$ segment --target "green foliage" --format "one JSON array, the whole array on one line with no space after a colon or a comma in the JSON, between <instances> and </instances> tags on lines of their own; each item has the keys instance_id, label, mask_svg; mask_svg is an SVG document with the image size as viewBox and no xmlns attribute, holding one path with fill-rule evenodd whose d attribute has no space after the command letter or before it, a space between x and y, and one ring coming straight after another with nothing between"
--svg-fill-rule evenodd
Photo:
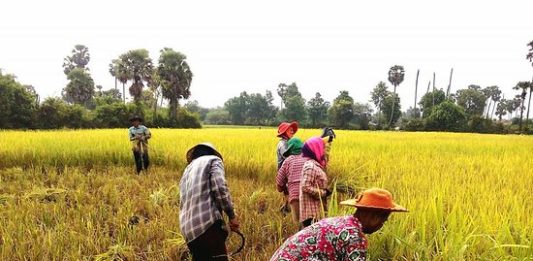
<instances>
[{"instance_id":1,"label":"green foliage","mask_svg":"<svg viewBox=\"0 0 533 261\"><path fill-rule=\"evenodd\" d=\"M122 96L120 92L116 89L111 89L109 90L108 90L96 93L94 99L96 107L97 106L105 105L109 105L115 103L119 103L122 101L121 98Z\"/></svg>"},{"instance_id":2,"label":"green foliage","mask_svg":"<svg viewBox=\"0 0 533 261\"><path fill-rule=\"evenodd\" d=\"M209 109L202 107L199 105L198 101L194 100L186 103L184 106L185 109L192 113L196 113L199 117L200 120L203 121L206 119L206 116L209 111Z\"/></svg>"},{"instance_id":3,"label":"green foliage","mask_svg":"<svg viewBox=\"0 0 533 261\"><path fill-rule=\"evenodd\" d=\"M0 70L0 128L27 128L32 127L32 116L36 108L36 95L29 92L27 88L26 88L16 81L15 76L11 75L3 75Z\"/></svg>"},{"instance_id":4,"label":"green foliage","mask_svg":"<svg viewBox=\"0 0 533 261\"><path fill-rule=\"evenodd\" d=\"M460 131L464 128L466 117L464 110L450 101L445 101L440 104L434 107L431 114L426 120L426 128L429 130L452 131Z\"/></svg>"},{"instance_id":5,"label":"green foliage","mask_svg":"<svg viewBox=\"0 0 533 261\"><path fill-rule=\"evenodd\" d=\"M163 48L160 52L159 65L157 69L157 72L162 89L162 93L163 97L169 100L170 109L168 114L173 121L177 121L177 110L179 106L179 99L188 99L191 93L190 90L193 74L186 60L186 56L184 54L175 51L171 48Z\"/></svg>"},{"instance_id":6,"label":"green foliage","mask_svg":"<svg viewBox=\"0 0 533 261\"><path fill-rule=\"evenodd\" d=\"M230 119L230 115L228 111L222 108L217 108L215 109L209 110L209 111L206 115L205 121L207 124L222 125L230 124L231 123Z\"/></svg>"},{"instance_id":7,"label":"green foliage","mask_svg":"<svg viewBox=\"0 0 533 261\"><path fill-rule=\"evenodd\" d=\"M122 128L128 124L129 117L131 117L133 108L122 103L114 103L112 104L108 104L97 107L95 113L94 122L97 127L104 128Z\"/></svg>"},{"instance_id":8,"label":"green foliage","mask_svg":"<svg viewBox=\"0 0 533 261\"><path fill-rule=\"evenodd\" d=\"M301 123L304 123L307 117L307 112L305 106L305 100L302 96L297 87L296 82L286 86L282 99L285 106L281 111L282 120L287 121L297 121Z\"/></svg>"},{"instance_id":9,"label":"green foliage","mask_svg":"<svg viewBox=\"0 0 533 261\"><path fill-rule=\"evenodd\" d=\"M182 108L178 111L177 124L174 125L171 118L171 122L170 126L174 127L185 128L201 128L201 125L198 116L194 114L189 112L185 109Z\"/></svg>"},{"instance_id":10,"label":"green foliage","mask_svg":"<svg viewBox=\"0 0 533 261\"><path fill-rule=\"evenodd\" d=\"M39 128L46 129L57 129L65 126L65 120L67 112L67 104L62 100L58 98L47 98L40 106L37 112L37 119L47 119L39 121Z\"/></svg>"},{"instance_id":11,"label":"green foliage","mask_svg":"<svg viewBox=\"0 0 533 261\"><path fill-rule=\"evenodd\" d=\"M364 104L356 102L354 102L353 111L354 115L352 121L356 124L358 125L358 129L364 130L368 130L369 128L369 123L371 118L372 112L372 110L370 104Z\"/></svg>"},{"instance_id":12,"label":"green foliage","mask_svg":"<svg viewBox=\"0 0 533 261\"><path fill-rule=\"evenodd\" d=\"M79 44L75 46L73 50L72 48L71 55L64 58L64 61L63 66L65 75L69 75L73 69L77 68L85 71L89 69L86 68L90 60L90 56L89 52L88 47Z\"/></svg>"},{"instance_id":13,"label":"green foliage","mask_svg":"<svg viewBox=\"0 0 533 261\"><path fill-rule=\"evenodd\" d=\"M348 91L341 91L339 95L334 100L332 105L328 111L330 122L332 126L343 128L349 128L349 122L353 119L354 113L354 99L350 96Z\"/></svg>"},{"instance_id":14,"label":"green foliage","mask_svg":"<svg viewBox=\"0 0 533 261\"><path fill-rule=\"evenodd\" d=\"M139 102L142 96L142 91L145 84L150 82L153 71L152 59L149 56L149 52L145 49L137 49L135 50L131 50L119 56L119 60L113 60L112 65L110 65L110 73L125 83L130 80L132 84L129 88L129 92L133 97L135 102Z\"/></svg>"},{"instance_id":15,"label":"green foliage","mask_svg":"<svg viewBox=\"0 0 533 261\"><path fill-rule=\"evenodd\" d=\"M469 119L475 115L482 115L485 107L487 98L486 94L482 91L480 87L476 85L471 85L466 89L458 90L456 96L457 104L463 108L468 119Z\"/></svg>"},{"instance_id":16,"label":"green foliage","mask_svg":"<svg viewBox=\"0 0 533 261\"><path fill-rule=\"evenodd\" d=\"M446 100L446 96L444 91L441 89L436 89L434 90L429 92L424 95L420 100L418 104L419 104L423 113L422 114L422 118L426 118L430 116L433 108L437 106Z\"/></svg>"},{"instance_id":17,"label":"green foliage","mask_svg":"<svg viewBox=\"0 0 533 261\"><path fill-rule=\"evenodd\" d=\"M258 93L249 95L247 92L243 92L237 97L230 98L225 104L224 108L229 114L232 124L243 125L243 124L262 125L268 125L276 113L276 109L272 103L273 100L271 92L267 92L264 96Z\"/></svg>"},{"instance_id":18,"label":"green foliage","mask_svg":"<svg viewBox=\"0 0 533 261\"><path fill-rule=\"evenodd\" d=\"M425 122L423 119L419 118L413 118L409 119L405 119L404 123L403 121L402 124L402 129L408 131L421 131L425 130Z\"/></svg>"},{"instance_id":19,"label":"green foliage","mask_svg":"<svg viewBox=\"0 0 533 261\"><path fill-rule=\"evenodd\" d=\"M71 104L78 104L87 107L92 100L95 93L95 89L94 82L92 78L86 70L78 68L73 68L69 73L66 78L70 81L64 89L62 93L63 99L67 102Z\"/></svg>"},{"instance_id":20,"label":"green foliage","mask_svg":"<svg viewBox=\"0 0 533 261\"><path fill-rule=\"evenodd\" d=\"M387 117L390 117L392 114L392 118L387 119L390 121L392 127L396 122L397 122L401 115L401 108L400 99L398 95L396 94L391 94L384 98L382 109L382 114ZM394 114L392 111L394 107Z\"/></svg>"},{"instance_id":21,"label":"green foliage","mask_svg":"<svg viewBox=\"0 0 533 261\"><path fill-rule=\"evenodd\" d=\"M491 119L486 119L483 117L478 115L474 115L476 116L471 117L468 122L468 131L472 132L481 133L493 133L494 131L494 127Z\"/></svg>"},{"instance_id":22,"label":"green foliage","mask_svg":"<svg viewBox=\"0 0 533 261\"><path fill-rule=\"evenodd\" d=\"M330 103L324 100L319 92L317 92L313 98L308 101L307 106L307 110L309 117L311 121L311 127L321 127L323 123L322 123L325 118L326 120L328 108L330 107Z\"/></svg>"}]
</instances>

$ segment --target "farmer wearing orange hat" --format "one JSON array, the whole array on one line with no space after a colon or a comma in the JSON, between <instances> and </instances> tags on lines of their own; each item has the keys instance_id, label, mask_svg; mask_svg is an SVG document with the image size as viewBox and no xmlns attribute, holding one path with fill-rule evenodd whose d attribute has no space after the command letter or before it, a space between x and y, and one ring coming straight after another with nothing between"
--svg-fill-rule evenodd
<instances>
[{"instance_id":1,"label":"farmer wearing orange hat","mask_svg":"<svg viewBox=\"0 0 533 261\"><path fill-rule=\"evenodd\" d=\"M354 199L341 202L341 205L351 206L357 208L356 212L352 215L341 217L326 218L304 229L287 239L271 258L270 261L293 260L366 260L368 243L365 234L370 234L379 230L387 220L391 212L406 212L407 209L395 203L390 192L386 190L377 188L374 188L363 191Z\"/></svg>"},{"instance_id":2,"label":"farmer wearing orange hat","mask_svg":"<svg viewBox=\"0 0 533 261\"><path fill-rule=\"evenodd\" d=\"M281 167L286 157L282 154L287 150L287 144L288 140L292 138L297 131L298 129L298 122L294 121L290 123L286 122L282 122L278 127L277 135L280 139L277 146L277 169L279 170Z\"/></svg>"},{"instance_id":3,"label":"farmer wearing orange hat","mask_svg":"<svg viewBox=\"0 0 533 261\"><path fill-rule=\"evenodd\" d=\"M286 152L288 147L288 140L292 138L298 129L298 123L295 121L289 123L285 122L280 123L278 127L277 135L280 139L277 146L277 167L278 173L287 156L284 156L284 152ZM280 211L284 214L290 212L290 209L288 199L288 195L289 194L285 193L285 202Z\"/></svg>"}]
</instances>

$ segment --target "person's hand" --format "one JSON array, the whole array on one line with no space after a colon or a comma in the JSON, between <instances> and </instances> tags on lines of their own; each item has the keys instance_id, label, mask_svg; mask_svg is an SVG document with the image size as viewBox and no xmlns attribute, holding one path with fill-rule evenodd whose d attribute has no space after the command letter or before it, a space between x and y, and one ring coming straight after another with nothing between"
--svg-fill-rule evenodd
<instances>
[{"instance_id":1,"label":"person's hand","mask_svg":"<svg viewBox=\"0 0 533 261\"><path fill-rule=\"evenodd\" d=\"M334 131L331 127L325 127L323 130L321 137L323 138L328 137L328 142L331 143L336 136L335 132Z\"/></svg>"},{"instance_id":2,"label":"person's hand","mask_svg":"<svg viewBox=\"0 0 533 261\"><path fill-rule=\"evenodd\" d=\"M235 232L239 232L240 226L239 221L237 216L233 217L235 218L229 220L229 224L230 230Z\"/></svg>"}]
</instances>

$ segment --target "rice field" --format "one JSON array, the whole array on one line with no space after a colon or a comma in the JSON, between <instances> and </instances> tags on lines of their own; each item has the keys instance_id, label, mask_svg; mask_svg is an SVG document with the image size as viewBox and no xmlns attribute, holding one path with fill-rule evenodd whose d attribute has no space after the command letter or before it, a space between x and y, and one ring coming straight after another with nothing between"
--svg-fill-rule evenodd
<instances>
[{"instance_id":1,"label":"rice field","mask_svg":"<svg viewBox=\"0 0 533 261\"><path fill-rule=\"evenodd\" d=\"M275 189L276 162L275 151L277 142L274 129L232 129L209 128L200 130L152 129L153 137L150 142L151 169L148 175L136 176L126 129L33 132L9 131L0 132L0 260L187 260L186 246L179 232L178 216L179 180L185 165L185 151L198 142L211 141L224 156L226 175L247 242L245 249L232 260L267 260L279 245L298 228L289 217L279 213L282 197ZM409 209L409 213L393 214L382 230L368 237L370 260L533 260L533 137L467 134L339 131L332 148L327 174L334 183L351 186L359 190L371 187L382 187L391 191L398 202ZM353 209L337 206L336 201L353 196L345 193L334 193L328 214L332 216L352 213ZM319 134L320 130L300 130L296 136L304 139ZM229 250L235 249L238 239L231 236Z\"/></svg>"}]
</instances>

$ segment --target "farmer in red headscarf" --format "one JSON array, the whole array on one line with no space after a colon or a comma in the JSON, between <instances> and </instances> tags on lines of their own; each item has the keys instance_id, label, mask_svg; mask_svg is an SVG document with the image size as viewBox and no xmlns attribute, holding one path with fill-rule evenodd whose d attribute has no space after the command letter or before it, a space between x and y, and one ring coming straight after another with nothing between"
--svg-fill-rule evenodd
<instances>
[{"instance_id":1,"label":"farmer in red headscarf","mask_svg":"<svg viewBox=\"0 0 533 261\"><path fill-rule=\"evenodd\" d=\"M277 137L281 138L280 139L277 146L277 170L279 171L283 163L286 158L283 154L287 151L288 145L288 140L292 138L298 129L298 123L295 121L289 123L287 122L282 122L278 127ZM290 212L290 209L288 201L288 194L285 194L286 199L284 204L281 210L284 214Z\"/></svg>"},{"instance_id":2,"label":"farmer in red headscarf","mask_svg":"<svg viewBox=\"0 0 533 261\"><path fill-rule=\"evenodd\" d=\"M281 167L286 157L282 154L287 150L287 144L288 140L292 138L297 131L298 129L298 122L294 121L290 123L286 122L282 122L278 127L277 137L281 138L280 139L277 146L277 169L279 170Z\"/></svg>"},{"instance_id":3,"label":"farmer in red headscarf","mask_svg":"<svg viewBox=\"0 0 533 261\"><path fill-rule=\"evenodd\" d=\"M299 220L304 228L325 217L325 211L327 208L327 197L331 194L331 190L328 187L328 178L325 171L327 162L326 147L327 140L319 137L313 137L306 141L302 149L302 156L307 159L303 166L300 184L300 193L299 198L300 206L300 211Z\"/></svg>"},{"instance_id":4,"label":"farmer in red headscarf","mask_svg":"<svg viewBox=\"0 0 533 261\"><path fill-rule=\"evenodd\" d=\"M377 188L365 190L354 199L341 202L341 205L351 206L357 208L353 215L329 218L323 219L300 231L286 240L274 254L269 261L276 261L299 260L303 261L314 260L367 260L367 253L368 241L365 234L371 234L379 230L384 224L392 212L406 212L407 209L395 203L390 192L386 190Z\"/></svg>"}]
</instances>

